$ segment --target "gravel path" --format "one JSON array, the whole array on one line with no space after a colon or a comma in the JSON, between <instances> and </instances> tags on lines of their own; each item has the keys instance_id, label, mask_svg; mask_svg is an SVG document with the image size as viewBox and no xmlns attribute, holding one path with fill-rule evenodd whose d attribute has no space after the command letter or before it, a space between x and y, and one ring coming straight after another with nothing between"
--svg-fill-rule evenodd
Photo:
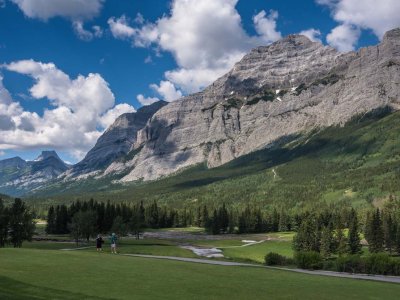
<instances>
[{"instance_id":1,"label":"gravel path","mask_svg":"<svg viewBox=\"0 0 400 300\"><path fill-rule=\"evenodd\" d=\"M203 259L189 258L169 256L140 255L138 254L121 254L127 256L147 258L154 259L162 259L171 260L194 263L198 263L215 265L230 266L254 267L259 268L264 268L280 270L301 273L305 274L335 277L345 278L366 280L386 282L393 283L400 283L400 277L392 276L377 275L357 274L343 273L339 272L327 271L320 271L322 270L315 271L299 269L282 268L278 267L274 267L252 264L233 262L213 260Z\"/></svg>"}]
</instances>

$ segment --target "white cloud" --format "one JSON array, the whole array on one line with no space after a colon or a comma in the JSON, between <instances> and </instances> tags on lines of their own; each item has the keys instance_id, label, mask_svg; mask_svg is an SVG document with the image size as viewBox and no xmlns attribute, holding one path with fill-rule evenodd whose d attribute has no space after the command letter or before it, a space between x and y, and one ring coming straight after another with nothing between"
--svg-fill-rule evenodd
<instances>
[{"instance_id":1,"label":"white cloud","mask_svg":"<svg viewBox=\"0 0 400 300\"><path fill-rule=\"evenodd\" d=\"M87 41L89 41L93 39L93 33L85 29L84 29L82 21L74 21L72 24L75 34L81 39Z\"/></svg>"},{"instance_id":2,"label":"white cloud","mask_svg":"<svg viewBox=\"0 0 400 300\"><path fill-rule=\"evenodd\" d=\"M178 99L182 97L182 95L181 91L177 90L174 85L170 82L168 81L161 81L159 85L153 84L149 86L160 95L162 96L164 100L170 102Z\"/></svg>"},{"instance_id":3,"label":"white cloud","mask_svg":"<svg viewBox=\"0 0 400 300\"><path fill-rule=\"evenodd\" d=\"M46 21L51 18L56 17L63 17L72 21L72 26L75 33L79 38L85 41L89 41L96 37L102 37L102 29L98 26L92 26L93 32L90 31L84 28L83 21L91 19L99 14L105 0L10 0L18 6L27 17L32 18L39 19L43 21Z\"/></svg>"},{"instance_id":4,"label":"white cloud","mask_svg":"<svg viewBox=\"0 0 400 300\"><path fill-rule=\"evenodd\" d=\"M144 63L149 64L153 62L152 57L149 55L145 58Z\"/></svg>"},{"instance_id":5,"label":"white cloud","mask_svg":"<svg viewBox=\"0 0 400 300\"><path fill-rule=\"evenodd\" d=\"M140 103L144 106L152 104L158 101L160 101L160 99L156 97L145 97L144 95L140 94L138 96L137 94L137 99L139 103Z\"/></svg>"},{"instance_id":6,"label":"white cloud","mask_svg":"<svg viewBox=\"0 0 400 300\"><path fill-rule=\"evenodd\" d=\"M91 41L94 37L98 38L102 37L103 33L103 31L101 27L97 25L92 26L92 31L85 29L82 21L73 21L72 26L76 35L82 40L87 41Z\"/></svg>"},{"instance_id":7,"label":"white cloud","mask_svg":"<svg viewBox=\"0 0 400 300\"><path fill-rule=\"evenodd\" d=\"M102 128L106 128L113 124L116 119L116 118L125 113L131 113L136 111L131 105L124 103L123 104L119 104L114 107L115 108L110 109L104 114L102 115L100 119L100 124L104 127Z\"/></svg>"},{"instance_id":8,"label":"white cloud","mask_svg":"<svg viewBox=\"0 0 400 300\"><path fill-rule=\"evenodd\" d=\"M143 15L141 13L137 13L137 14L134 21L135 21L135 23L139 24L143 24L145 21Z\"/></svg>"},{"instance_id":9,"label":"white cloud","mask_svg":"<svg viewBox=\"0 0 400 300\"><path fill-rule=\"evenodd\" d=\"M328 44L342 52L345 52L354 50L360 35L360 30L356 27L349 25L339 25L332 30L326 37Z\"/></svg>"},{"instance_id":10,"label":"white cloud","mask_svg":"<svg viewBox=\"0 0 400 300\"><path fill-rule=\"evenodd\" d=\"M103 35L103 30L100 26L96 25L95 25L93 26L92 27L94 36L98 38L102 37Z\"/></svg>"},{"instance_id":11,"label":"white cloud","mask_svg":"<svg viewBox=\"0 0 400 300\"><path fill-rule=\"evenodd\" d=\"M372 30L377 37L381 39L386 31L400 26L400 1L396 0L382 0L378 1L374 0L364 0L361 2L358 0L316 0L317 3L328 7L331 11L334 20L335 20L341 24L332 30L331 35L331 39L337 40L339 35L343 35L338 39L350 39L347 45L340 43L341 47L347 49L351 49L357 42L360 35L358 31L360 29ZM357 36L355 41L351 40Z\"/></svg>"},{"instance_id":12,"label":"white cloud","mask_svg":"<svg viewBox=\"0 0 400 300\"><path fill-rule=\"evenodd\" d=\"M273 42L281 38L282 37L280 32L276 31L276 20L278 17L278 12L276 11L271 10L269 15L267 16L266 12L263 10L253 17L253 19L254 25L257 32L261 37L263 41L268 44Z\"/></svg>"},{"instance_id":13,"label":"white cloud","mask_svg":"<svg viewBox=\"0 0 400 300\"><path fill-rule=\"evenodd\" d=\"M312 41L322 43L321 39L319 38L321 35L321 31L313 28L309 28L311 29L304 30L298 33L301 35L303 35L307 37Z\"/></svg>"},{"instance_id":14,"label":"white cloud","mask_svg":"<svg viewBox=\"0 0 400 300\"><path fill-rule=\"evenodd\" d=\"M3 82L3 77L0 73L0 104L10 104L12 102L12 98L8 90L4 87Z\"/></svg>"},{"instance_id":15,"label":"white cloud","mask_svg":"<svg viewBox=\"0 0 400 300\"><path fill-rule=\"evenodd\" d=\"M62 17L74 20L84 20L91 19L99 13L102 7L104 0L10 0L13 2L20 8L27 17L40 19L45 21L54 17Z\"/></svg>"},{"instance_id":16,"label":"white cloud","mask_svg":"<svg viewBox=\"0 0 400 300\"><path fill-rule=\"evenodd\" d=\"M115 18L113 17L108 20L108 23L112 34L115 38L120 39L124 39L128 38L133 37L135 33L135 29L129 26L128 20L125 15L124 15L119 18Z\"/></svg>"},{"instance_id":17,"label":"white cloud","mask_svg":"<svg viewBox=\"0 0 400 300\"><path fill-rule=\"evenodd\" d=\"M80 75L76 78L72 79L53 64L37 62L32 60L24 60L11 63L5 66L8 70L27 75L34 79L34 83L29 91L32 98L39 100L45 98L49 99L52 107L46 109L41 117L37 113L27 111L17 102L11 99L0 78L0 111L14 122L15 128L2 129L0 136L0 149L54 148L68 151L75 155L82 155L92 147L104 129L112 123L114 118L123 113L135 111L133 107L127 104L119 104L115 106L115 98L106 81L98 74L91 73L86 76Z\"/></svg>"},{"instance_id":18,"label":"white cloud","mask_svg":"<svg viewBox=\"0 0 400 300\"><path fill-rule=\"evenodd\" d=\"M156 51L166 51L172 54L178 66L177 69L165 72L165 77L175 89L179 89L186 93L197 92L228 71L243 55L256 46L268 44L280 38L281 34L276 29L276 21L279 13L272 11L268 15L263 11L254 16L253 20L257 35L253 36L248 35L243 28L241 18L235 7L239 0L173 0L170 13L160 18L154 23L147 22L143 19L138 27L133 27L125 16L116 19L115 17L109 19L110 30L116 38L130 40L135 47L154 47Z\"/></svg>"}]
</instances>

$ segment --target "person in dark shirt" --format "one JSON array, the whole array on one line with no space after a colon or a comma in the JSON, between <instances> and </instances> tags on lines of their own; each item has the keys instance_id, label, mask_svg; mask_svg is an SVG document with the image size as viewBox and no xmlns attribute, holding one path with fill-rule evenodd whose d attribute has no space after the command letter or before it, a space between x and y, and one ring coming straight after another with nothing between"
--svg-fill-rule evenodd
<instances>
[{"instance_id":1,"label":"person in dark shirt","mask_svg":"<svg viewBox=\"0 0 400 300\"><path fill-rule=\"evenodd\" d=\"M101 252L102 250L102 246L104 242L104 241L101 235L98 235L96 241L96 247L98 252Z\"/></svg>"}]
</instances>

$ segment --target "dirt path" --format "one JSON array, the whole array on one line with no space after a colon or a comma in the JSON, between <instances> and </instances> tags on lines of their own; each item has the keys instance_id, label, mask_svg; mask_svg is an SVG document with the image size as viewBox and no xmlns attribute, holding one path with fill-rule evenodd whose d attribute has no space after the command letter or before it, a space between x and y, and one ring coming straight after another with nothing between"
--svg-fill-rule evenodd
<instances>
[{"instance_id":1,"label":"dirt path","mask_svg":"<svg viewBox=\"0 0 400 300\"><path fill-rule=\"evenodd\" d=\"M169 256L142 255L137 254L121 254L124 256L140 257L144 258L157 259L162 259L180 261L184 262L197 263L216 265L229 266L236 266L249 267L264 268L294 272L312 275L326 276L335 277L345 278L366 280L386 282L391 283L396 283L400 284L400 277L392 276L377 275L357 274L344 273L329 271L314 271L299 269L282 268L278 267L272 267L260 265L243 263L223 261L204 259L189 258Z\"/></svg>"}]
</instances>

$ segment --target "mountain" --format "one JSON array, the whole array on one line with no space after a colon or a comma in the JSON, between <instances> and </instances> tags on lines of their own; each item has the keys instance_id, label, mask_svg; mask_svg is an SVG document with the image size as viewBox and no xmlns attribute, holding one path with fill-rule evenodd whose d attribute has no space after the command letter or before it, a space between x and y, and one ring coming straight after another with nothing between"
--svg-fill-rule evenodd
<instances>
[{"instance_id":1,"label":"mountain","mask_svg":"<svg viewBox=\"0 0 400 300\"><path fill-rule=\"evenodd\" d=\"M151 117L161 108L168 103L164 101L159 101L148 106L141 107L137 112L130 113L126 113L118 117L115 121L100 137L93 148L89 151L83 160L72 167L66 174L67 178L79 176L93 172L104 170L111 163L128 154L136 140L137 136L137 132L143 128Z\"/></svg>"},{"instance_id":2,"label":"mountain","mask_svg":"<svg viewBox=\"0 0 400 300\"><path fill-rule=\"evenodd\" d=\"M115 161L105 170L104 175L121 175L121 182L158 179L197 164L204 163L209 167L217 167L243 155L275 145L277 141L285 141L289 138L306 134L318 128L324 128L335 125L343 125L355 116L386 106L396 110L400 107L400 28L386 33L381 43L375 46L363 48L356 52L340 53L333 48L316 43L301 35L291 35L268 46L255 48L235 65L232 70L201 92L184 97L163 107L154 114L144 128L137 132L137 139L130 150L135 154L123 161Z\"/></svg>"},{"instance_id":3,"label":"mountain","mask_svg":"<svg viewBox=\"0 0 400 300\"><path fill-rule=\"evenodd\" d=\"M34 161L26 161L18 157L11 158L0 161L0 192L3 193L14 196L20 196L41 186L68 170L70 166L63 162L59 157L55 151L43 151Z\"/></svg>"},{"instance_id":4,"label":"mountain","mask_svg":"<svg viewBox=\"0 0 400 300\"><path fill-rule=\"evenodd\" d=\"M384 203L400 196L400 140L398 136L400 129L400 111L394 112L388 107L355 117L344 125L321 128L300 136L294 141L283 141L275 146L250 153L218 167L208 168L206 163L196 165L176 174L153 181L142 181L131 184L111 183L103 178L94 178L79 181L67 182L58 181L42 190L37 190L34 198L29 199L39 205L48 203L49 199L55 204L70 203L75 200L93 198L100 201L112 201L156 203L178 208L196 209L204 205L211 207L223 203L240 207L253 203L255 207L283 210L310 211L316 208L332 208L337 202L344 206L353 206L360 210L371 208L371 204L379 207Z\"/></svg>"},{"instance_id":5,"label":"mountain","mask_svg":"<svg viewBox=\"0 0 400 300\"><path fill-rule=\"evenodd\" d=\"M132 182L134 186L141 185L148 181L172 182L178 178L183 179L175 186L163 185L168 191L198 184L212 183L212 174L219 173L218 180L229 180L221 170L231 174L227 166L247 161L255 153L264 153L263 161L281 161L275 149L280 149L290 158L289 148L297 156L318 133L337 126L345 127L356 118L361 119L366 115L381 111L392 113L400 109L400 29L394 29L385 34L380 44L360 49L356 52L340 53L330 47L311 41L302 35L290 35L270 45L256 48L246 55L227 73L201 92L193 94L167 104L163 102L139 109L137 113L122 115L100 138L95 146L82 161L56 179L45 183L35 191L36 195L66 193L101 192L108 195L108 191L113 191L113 197L127 190L132 191L126 184ZM197 168L205 177L193 180L193 184L187 182L189 178L182 178ZM244 163L232 173L238 175L248 169ZM346 141L347 149L352 150L351 139ZM166 191L158 190L164 198ZM339 149L329 147L333 152ZM363 147L360 139L359 150ZM301 148L292 148L299 144ZM352 164L343 167L351 168ZM142 193L150 193L145 189Z\"/></svg>"}]
</instances>

